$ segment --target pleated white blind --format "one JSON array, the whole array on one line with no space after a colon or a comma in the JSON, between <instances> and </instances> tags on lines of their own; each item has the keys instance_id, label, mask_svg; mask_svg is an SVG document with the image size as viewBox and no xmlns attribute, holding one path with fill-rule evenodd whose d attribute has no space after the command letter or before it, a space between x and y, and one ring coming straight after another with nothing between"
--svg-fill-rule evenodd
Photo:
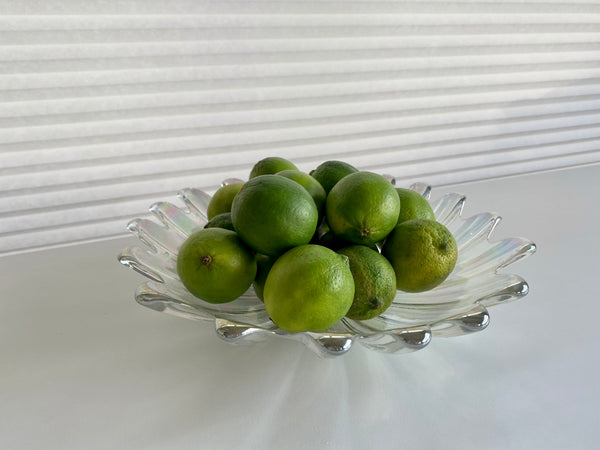
<instances>
[{"instance_id":1,"label":"pleated white blind","mask_svg":"<svg viewBox=\"0 0 600 450\"><path fill-rule=\"evenodd\" d=\"M145 215L153 200L174 200L177 189L190 186L213 192L225 177L246 177L254 161L275 154L292 160L305 171L328 159L342 159L362 169L394 174L402 185L419 179L437 185L600 161L600 1L481 0L441 1L210 1L204 0L42 1L0 1L0 254L123 234L128 219Z\"/></svg>"}]
</instances>

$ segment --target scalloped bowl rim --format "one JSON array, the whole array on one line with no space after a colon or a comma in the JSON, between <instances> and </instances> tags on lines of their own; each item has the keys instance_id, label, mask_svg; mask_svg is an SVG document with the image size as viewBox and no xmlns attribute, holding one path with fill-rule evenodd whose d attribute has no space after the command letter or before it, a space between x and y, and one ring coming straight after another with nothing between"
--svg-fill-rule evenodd
<instances>
[{"instance_id":1,"label":"scalloped bowl rim","mask_svg":"<svg viewBox=\"0 0 600 450\"><path fill-rule=\"evenodd\" d=\"M523 238L510 238L491 243L490 238L501 219L499 215L487 212L463 218L462 213L466 196L448 192L431 204L438 220L451 230L459 245L459 260L451 276L434 290L419 294L409 294L398 291L391 307L382 316L366 321L353 321L346 318L324 332L289 333L278 328L269 318L252 288L232 303L216 305L205 302L190 295L178 279L173 263L179 245L194 231L203 227L206 222L206 208L211 197L206 192L188 187L178 193L185 207L163 202L152 203L149 210L157 220L135 219L128 223L127 228L140 239L144 247L126 247L118 257L120 263L142 274L150 280L138 286L135 295L136 302L151 309L190 319L214 321L216 333L222 339L229 342L252 342L268 336L276 336L300 341L321 356L336 356L346 353L356 341L370 349L387 353L406 353L424 348L431 340L432 336L451 337L483 330L489 323L488 307L514 300L527 295L530 286L518 275L502 273L502 269L535 252L535 243ZM427 183L415 183L409 187L429 200L432 188ZM244 181L229 178L222 185ZM385 176L394 184L393 176Z\"/></svg>"}]
</instances>

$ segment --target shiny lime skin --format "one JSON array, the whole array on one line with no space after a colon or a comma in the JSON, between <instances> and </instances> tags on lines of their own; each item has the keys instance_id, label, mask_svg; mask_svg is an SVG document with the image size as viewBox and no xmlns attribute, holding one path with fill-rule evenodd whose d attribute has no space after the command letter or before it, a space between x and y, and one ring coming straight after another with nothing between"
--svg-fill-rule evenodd
<instances>
[{"instance_id":1,"label":"shiny lime skin","mask_svg":"<svg viewBox=\"0 0 600 450\"><path fill-rule=\"evenodd\" d=\"M318 212L312 197L301 185L287 178L276 175L261 175L248 181L234 199L231 212L233 225L237 233L244 242L258 253L274 256L282 253L290 248L308 243L314 234L318 223Z\"/></svg>"},{"instance_id":2,"label":"shiny lime skin","mask_svg":"<svg viewBox=\"0 0 600 450\"><path fill-rule=\"evenodd\" d=\"M209 303L226 303L234 300L244 293L251 285L256 275L256 263L253 252L240 240L235 232L220 228L199 229L187 238L179 250L177 260L177 272L186 289L195 296Z\"/></svg>"},{"instance_id":3,"label":"shiny lime skin","mask_svg":"<svg viewBox=\"0 0 600 450\"><path fill-rule=\"evenodd\" d=\"M264 289L264 299L266 311L277 326L291 333L305 331L322 331L332 326L344 317L351 306L354 296L354 284L347 257L338 254L328 248L317 245L304 245L293 248L281 256L272 267L267 277Z\"/></svg>"},{"instance_id":4,"label":"shiny lime skin","mask_svg":"<svg viewBox=\"0 0 600 450\"><path fill-rule=\"evenodd\" d=\"M286 177L298 183L306 189L313 199L319 213L319 223L324 216L326 196L327 196L326 192L318 181L308 174L297 170L283 170L285 171L278 172L277 175Z\"/></svg>"},{"instance_id":5,"label":"shiny lime skin","mask_svg":"<svg viewBox=\"0 0 600 450\"><path fill-rule=\"evenodd\" d=\"M387 259L377 251L362 245L355 245L341 249L336 252L348 257L355 284L355 293L353 303L346 317L356 320L367 320L383 314L390 306L396 296L396 279L394 269Z\"/></svg>"},{"instance_id":6,"label":"shiny lime skin","mask_svg":"<svg viewBox=\"0 0 600 450\"><path fill-rule=\"evenodd\" d=\"M400 212L397 224L410 220L418 218L423 219L435 220L435 215L428 201L422 196L416 192L409 189L401 188L396 188L400 201Z\"/></svg>"},{"instance_id":7,"label":"shiny lime skin","mask_svg":"<svg viewBox=\"0 0 600 450\"><path fill-rule=\"evenodd\" d=\"M336 184L328 195L326 202L326 220L331 230L337 235L353 243L366 245L376 243L384 239L393 229L397 222L400 210L400 201L397 193L391 183L380 175L369 172L357 172L346 176Z\"/></svg>"},{"instance_id":8,"label":"shiny lime skin","mask_svg":"<svg viewBox=\"0 0 600 450\"><path fill-rule=\"evenodd\" d=\"M235 231L231 218L231 212L225 212L227 213L222 213L215 216L205 224L204 228L220 228L227 229L231 231Z\"/></svg>"},{"instance_id":9,"label":"shiny lime skin","mask_svg":"<svg viewBox=\"0 0 600 450\"><path fill-rule=\"evenodd\" d=\"M434 288L442 283L450 274L454 268L457 260L458 252L457 244L451 232L441 223L426 219L413 219L397 225L387 238L381 252L391 263L396 275L397 288L406 292L423 292Z\"/></svg>"},{"instance_id":10,"label":"shiny lime skin","mask_svg":"<svg viewBox=\"0 0 600 450\"><path fill-rule=\"evenodd\" d=\"M231 211L231 206L234 198L244 184L242 183L235 183L233 184L223 186L217 190L211 199L207 208L207 218L210 220L217 215Z\"/></svg>"},{"instance_id":11,"label":"shiny lime skin","mask_svg":"<svg viewBox=\"0 0 600 450\"><path fill-rule=\"evenodd\" d=\"M322 185L327 195L331 190L341 179L350 174L359 171L356 168L342 161L330 160L332 161L327 161L321 164L315 169L309 173L312 176Z\"/></svg>"},{"instance_id":12,"label":"shiny lime skin","mask_svg":"<svg viewBox=\"0 0 600 450\"><path fill-rule=\"evenodd\" d=\"M275 174L284 170L298 170L298 168L290 161L284 158L278 157L267 157L257 162L253 167L248 178L251 179L261 175L271 174Z\"/></svg>"}]
</instances>

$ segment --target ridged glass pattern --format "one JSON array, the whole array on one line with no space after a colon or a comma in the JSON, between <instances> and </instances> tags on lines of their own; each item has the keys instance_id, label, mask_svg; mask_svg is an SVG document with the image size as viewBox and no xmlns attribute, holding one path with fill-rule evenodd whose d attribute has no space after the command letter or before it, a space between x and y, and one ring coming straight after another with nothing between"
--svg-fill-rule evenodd
<instances>
[{"instance_id":1,"label":"ridged glass pattern","mask_svg":"<svg viewBox=\"0 0 600 450\"><path fill-rule=\"evenodd\" d=\"M535 252L536 244L525 238L511 238L498 241L489 239L500 218L497 214L485 212L466 218L461 216L466 197L456 193L446 193L431 203L437 220L447 226L456 239L459 251L456 267L450 276L438 287L424 293L407 293L398 291L392 305L383 315L366 321L357 321L345 318L327 331L317 332L288 333L278 328L269 318L262 302L255 294L252 288L234 302L223 304L210 304L195 297L187 291L178 278L176 264L178 248L192 232L203 227L207 223L206 210L211 197L203 191L195 189L184 189L179 192L182 206L164 202L155 203L149 208L155 219L134 219L127 226L139 239L143 245L125 248L117 259L122 263L150 279L138 287L134 297L139 304L155 310L190 319L204 320L214 325L218 336L229 342L250 341L271 337L295 339L303 343L322 356L335 356L344 354L357 343L373 350L388 353L406 353L424 348L433 337L449 337L480 331L489 324L488 307L508 302L525 296L529 289L525 280L504 270L509 265ZM429 200L432 187L423 183L415 183L410 187ZM224 184L241 180L229 179Z\"/></svg>"}]
</instances>

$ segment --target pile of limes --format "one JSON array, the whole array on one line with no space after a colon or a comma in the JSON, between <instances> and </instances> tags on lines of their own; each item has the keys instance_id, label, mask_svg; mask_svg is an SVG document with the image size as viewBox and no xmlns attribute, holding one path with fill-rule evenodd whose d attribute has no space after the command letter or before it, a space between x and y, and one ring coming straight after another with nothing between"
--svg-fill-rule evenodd
<instances>
[{"instance_id":1,"label":"pile of limes","mask_svg":"<svg viewBox=\"0 0 600 450\"><path fill-rule=\"evenodd\" d=\"M284 158L270 157L255 163L247 182L224 186L215 193L207 209L209 222L185 241L179 250L177 268L181 281L192 294L209 303L232 302L253 285L256 294L264 301L267 312L276 325L289 332L326 330L344 317L356 320L370 319L384 313L393 301L397 289L408 292L422 292L433 288L443 282L453 270L457 259L457 246L453 236L445 226L435 221L434 213L426 199L409 189L395 188L384 176L359 170L341 161L326 161L308 174L299 171L294 164Z\"/></svg>"}]
</instances>

